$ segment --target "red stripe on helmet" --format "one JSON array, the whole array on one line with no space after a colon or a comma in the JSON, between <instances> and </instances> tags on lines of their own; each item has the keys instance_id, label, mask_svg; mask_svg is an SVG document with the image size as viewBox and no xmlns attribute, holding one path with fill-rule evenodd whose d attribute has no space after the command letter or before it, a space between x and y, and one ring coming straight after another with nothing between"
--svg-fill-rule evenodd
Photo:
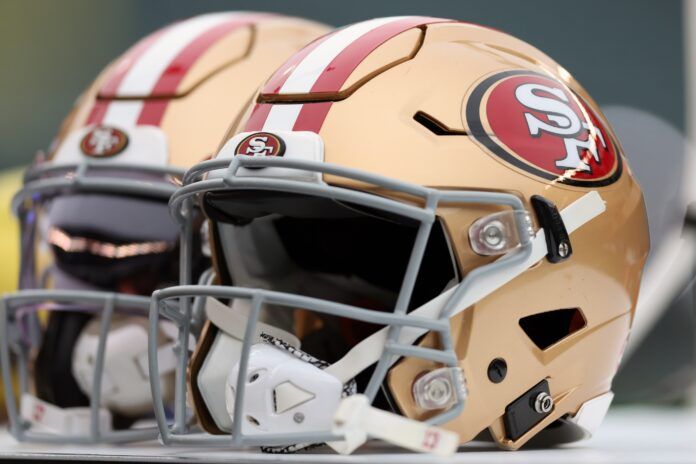
<instances>
[{"instance_id":1,"label":"red stripe on helmet","mask_svg":"<svg viewBox=\"0 0 696 464\"><path fill-rule=\"evenodd\" d=\"M359 64L377 48L395 36L412 28L433 23L451 22L453 20L418 16L400 19L380 26L358 38L343 49L322 72L312 86L311 93L333 93L338 92ZM336 31L316 40L297 53L278 69L267 82L263 89L262 93L267 94L279 93L283 85L296 68L307 56ZM333 102L304 103L291 129L298 131L302 130L319 132ZM271 104L258 104L254 109L247 123L245 130L249 131L262 130L272 106Z\"/></svg>"},{"instance_id":2,"label":"red stripe on helmet","mask_svg":"<svg viewBox=\"0 0 696 464\"><path fill-rule=\"evenodd\" d=\"M451 21L437 18L425 17L410 17L394 22L385 24L367 33L346 47L324 70L312 87L311 92L338 92L349 77L364 59L377 48L395 36L412 28L431 23Z\"/></svg>"},{"instance_id":3,"label":"red stripe on helmet","mask_svg":"<svg viewBox=\"0 0 696 464\"><path fill-rule=\"evenodd\" d=\"M319 132L327 115L329 110L332 106L332 102L319 102L315 103L307 103L303 105L293 127L292 131L309 131L317 133Z\"/></svg>"},{"instance_id":4,"label":"red stripe on helmet","mask_svg":"<svg viewBox=\"0 0 696 464\"><path fill-rule=\"evenodd\" d=\"M184 78L199 58L217 42L228 34L237 29L251 24L260 17L269 15L251 15L231 19L227 22L217 25L199 36L181 51L171 62L164 71L153 88L149 96L154 97L173 96ZM146 100L137 122L140 125L160 125L170 99L158 100Z\"/></svg>"},{"instance_id":5,"label":"red stripe on helmet","mask_svg":"<svg viewBox=\"0 0 696 464\"><path fill-rule=\"evenodd\" d=\"M96 125L101 123L108 109L109 104L109 100L96 100L91 109L88 117L85 124L88 125Z\"/></svg>"},{"instance_id":6,"label":"red stripe on helmet","mask_svg":"<svg viewBox=\"0 0 696 464\"><path fill-rule=\"evenodd\" d=\"M152 125L157 126L160 124L164 114L172 98L161 99L149 100L145 102L138 117L136 125Z\"/></svg>"},{"instance_id":7,"label":"red stripe on helmet","mask_svg":"<svg viewBox=\"0 0 696 464\"><path fill-rule=\"evenodd\" d=\"M99 96L106 98L113 98L117 96L118 89L121 83L133 66L144 53L170 28L179 23L175 23L154 32L142 39L129 49L120 59L108 77L99 90Z\"/></svg>"},{"instance_id":8,"label":"red stripe on helmet","mask_svg":"<svg viewBox=\"0 0 696 464\"><path fill-rule=\"evenodd\" d=\"M154 32L142 39L133 46L120 58L103 83L98 91L97 98L86 121L85 125L96 125L101 124L108 110L110 99L116 97L119 86L134 64L159 38L163 34L174 25L171 25ZM100 99L101 98L106 98L106 100Z\"/></svg>"},{"instance_id":9,"label":"red stripe on helmet","mask_svg":"<svg viewBox=\"0 0 696 464\"><path fill-rule=\"evenodd\" d=\"M262 92L264 94L271 94L278 93L289 76L295 68L307 55L328 38L336 32L334 31L316 39L297 52L275 71L273 75L268 80L264 86Z\"/></svg>"},{"instance_id":10,"label":"red stripe on helmet","mask_svg":"<svg viewBox=\"0 0 696 464\"><path fill-rule=\"evenodd\" d=\"M263 127L270 111L273 105L271 104L256 104L249 117L245 125L245 131L259 131L263 130Z\"/></svg>"}]
</instances>

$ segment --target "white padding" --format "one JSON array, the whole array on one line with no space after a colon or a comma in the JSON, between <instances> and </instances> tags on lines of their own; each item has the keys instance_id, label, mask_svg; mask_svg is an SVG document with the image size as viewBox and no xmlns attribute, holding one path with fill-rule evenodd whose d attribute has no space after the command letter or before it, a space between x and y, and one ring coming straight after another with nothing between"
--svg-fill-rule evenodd
<instances>
[{"instance_id":1,"label":"white padding","mask_svg":"<svg viewBox=\"0 0 696 464\"><path fill-rule=\"evenodd\" d=\"M412 451L429 453L443 456L452 455L457 449L461 438L457 433L414 420L372 407L367 397L363 395L352 395L343 399L333 418L332 433L346 437L345 441L328 443L334 450L342 454L349 454L366 442L369 437L376 438Z\"/></svg>"},{"instance_id":2,"label":"white padding","mask_svg":"<svg viewBox=\"0 0 696 464\"><path fill-rule=\"evenodd\" d=\"M487 273L482 274L469 284L469 289L455 305L456 309L451 316L461 312L487 296L521 274L546 256L547 250L543 227L536 234L532 241L532 251L530 256L522 262L493 274ZM385 327L358 343L341 359L325 369L344 383L351 379L368 367L379 360L383 352L389 330ZM605 211L606 207L599 193L591 191L568 206L560 213L570 235L580 227ZM408 314L415 316L437 319L445 305L459 286L455 286ZM404 344L412 344L428 330L407 326L402 329L398 342ZM510 253L520 252L516 250Z\"/></svg>"},{"instance_id":3,"label":"white padding","mask_svg":"<svg viewBox=\"0 0 696 464\"><path fill-rule=\"evenodd\" d=\"M66 435L88 435L90 431L91 416L89 407L61 408L41 400L28 393L24 393L21 397L20 406L20 415L22 419L30 423L33 430L40 432L60 433ZM110 412L105 409L100 409L98 418L101 432L111 432L112 420Z\"/></svg>"}]
</instances>

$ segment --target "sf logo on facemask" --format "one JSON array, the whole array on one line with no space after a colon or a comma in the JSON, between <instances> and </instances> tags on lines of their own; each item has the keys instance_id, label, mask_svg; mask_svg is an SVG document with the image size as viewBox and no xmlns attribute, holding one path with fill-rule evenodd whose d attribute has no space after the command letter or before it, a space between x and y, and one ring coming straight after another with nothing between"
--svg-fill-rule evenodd
<instances>
[{"instance_id":1,"label":"sf logo on facemask","mask_svg":"<svg viewBox=\"0 0 696 464\"><path fill-rule=\"evenodd\" d=\"M122 152L126 147L128 143L128 136L122 131L113 127L103 126L96 126L83 137L80 144L81 151L88 156L98 158L104 158L114 156Z\"/></svg>"},{"instance_id":2,"label":"sf logo on facemask","mask_svg":"<svg viewBox=\"0 0 696 464\"><path fill-rule=\"evenodd\" d=\"M534 175L566 184L580 186L601 186L611 184L621 176L621 159L613 139L599 118L581 98L560 82L548 76L525 71L509 71L496 74L484 80L474 89L465 105L465 119L471 135L491 153L516 166Z\"/></svg>"},{"instance_id":3,"label":"sf logo on facemask","mask_svg":"<svg viewBox=\"0 0 696 464\"><path fill-rule=\"evenodd\" d=\"M236 146L235 155L242 155L260 157L278 157L283 156L285 149L285 144L281 138L273 134L265 132L257 132L246 137Z\"/></svg>"}]
</instances>

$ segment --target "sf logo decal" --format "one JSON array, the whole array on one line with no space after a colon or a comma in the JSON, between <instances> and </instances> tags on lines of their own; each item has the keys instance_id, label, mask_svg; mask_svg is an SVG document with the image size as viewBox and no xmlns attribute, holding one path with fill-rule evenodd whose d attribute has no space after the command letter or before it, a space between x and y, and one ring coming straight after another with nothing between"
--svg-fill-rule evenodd
<instances>
[{"instance_id":1,"label":"sf logo decal","mask_svg":"<svg viewBox=\"0 0 696 464\"><path fill-rule=\"evenodd\" d=\"M576 186L602 186L611 184L620 177L622 168L621 159L615 143L599 118L584 101L562 83L548 76L525 71L509 71L496 74L486 79L475 88L465 104L465 119L471 135L490 153L517 167L542 178Z\"/></svg>"},{"instance_id":2,"label":"sf logo decal","mask_svg":"<svg viewBox=\"0 0 696 464\"><path fill-rule=\"evenodd\" d=\"M245 137L238 145L235 151L235 155L240 155L266 157L276 157L283 156L285 149L285 143L281 138L273 134L265 132L258 132Z\"/></svg>"},{"instance_id":3,"label":"sf logo decal","mask_svg":"<svg viewBox=\"0 0 696 464\"><path fill-rule=\"evenodd\" d=\"M586 121L582 121L572 108L567 95L560 89L539 84L522 84L516 88L515 93L516 98L521 104L535 112L528 112L524 113L528 128L531 136L538 137L544 132L561 137L565 146L565 158L555 161L555 165L560 168L569 170L574 169L591 173L593 168L582 159L580 154L586 151L596 164L602 164L598 151L598 143L603 149L607 148L603 134L598 128ZM534 113L546 113L548 122L537 117ZM578 138L585 133L597 134L582 140ZM547 97L543 95L551 95L556 98Z\"/></svg>"},{"instance_id":4,"label":"sf logo decal","mask_svg":"<svg viewBox=\"0 0 696 464\"><path fill-rule=\"evenodd\" d=\"M128 138L125 132L113 127L105 126L96 126L83 137L80 144L81 151L88 156L96 158L104 158L114 156L122 152L128 144Z\"/></svg>"}]
</instances>

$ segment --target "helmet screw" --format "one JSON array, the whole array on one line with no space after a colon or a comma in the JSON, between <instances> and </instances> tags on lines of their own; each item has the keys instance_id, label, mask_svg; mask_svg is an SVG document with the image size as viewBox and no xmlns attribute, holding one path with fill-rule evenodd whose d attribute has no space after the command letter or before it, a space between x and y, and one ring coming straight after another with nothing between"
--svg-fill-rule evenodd
<instances>
[{"instance_id":1,"label":"helmet screw","mask_svg":"<svg viewBox=\"0 0 696 464\"><path fill-rule=\"evenodd\" d=\"M424 392L428 399L434 404L443 405L449 401L452 394L452 389L449 382L441 378L433 378L425 387Z\"/></svg>"},{"instance_id":2,"label":"helmet screw","mask_svg":"<svg viewBox=\"0 0 696 464\"><path fill-rule=\"evenodd\" d=\"M534 408L536 412L540 414L544 414L549 412L553 409L554 403L553 399L548 393L544 392L540 392L536 397L534 403Z\"/></svg>"},{"instance_id":3,"label":"helmet screw","mask_svg":"<svg viewBox=\"0 0 696 464\"><path fill-rule=\"evenodd\" d=\"M483 239L484 241L491 249L496 250L502 248L505 244L505 236L503 228L503 224L499 221L494 221L484 227L482 231Z\"/></svg>"},{"instance_id":4,"label":"helmet screw","mask_svg":"<svg viewBox=\"0 0 696 464\"><path fill-rule=\"evenodd\" d=\"M562 241L558 246L558 255L563 258L567 257L569 252L569 247L567 243L568 242Z\"/></svg>"},{"instance_id":5,"label":"helmet screw","mask_svg":"<svg viewBox=\"0 0 696 464\"><path fill-rule=\"evenodd\" d=\"M299 424L303 422L305 418L304 414L300 412L298 412L294 414L293 417L294 422Z\"/></svg>"},{"instance_id":6,"label":"helmet screw","mask_svg":"<svg viewBox=\"0 0 696 464\"><path fill-rule=\"evenodd\" d=\"M488 377L490 381L497 384L503 381L506 376L507 372L507 365L505 360L501 358L497 358L490 362L488 369Z\"/></svg>"}]
</instances>

